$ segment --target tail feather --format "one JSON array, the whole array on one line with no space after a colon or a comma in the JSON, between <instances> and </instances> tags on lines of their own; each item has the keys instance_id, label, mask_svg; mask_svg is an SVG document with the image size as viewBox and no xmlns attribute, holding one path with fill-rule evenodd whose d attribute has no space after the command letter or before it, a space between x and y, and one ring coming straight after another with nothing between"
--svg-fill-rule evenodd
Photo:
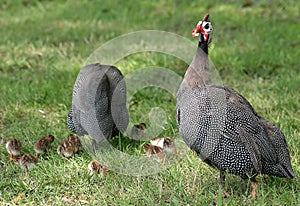
<instances>
[{"instance_id":1,"label":"tail feather","mask_svg":"<svg viewBox=\"0 0 300 206\"><path fill-rule=\"evenodd\" d=\"M277 165L274 165L272 169L268 172L269 175L273 175L279 177L291 179L295 177L295 175L291 167L285 165L279 164L275 164Z\"/></svg>"},{"instance_id":2,"label":"tail feather","mask_svg":"<svg viewBox=\"0 0 300 206\"><path fill-rule=\"evenodd\" d=\"M284 171L285 175L285 177L289 178L290 179L294 178L295 176L294 172L293 172L292 168L283 166L281 166L283 171Z\"/></svg>"}]
</instances>

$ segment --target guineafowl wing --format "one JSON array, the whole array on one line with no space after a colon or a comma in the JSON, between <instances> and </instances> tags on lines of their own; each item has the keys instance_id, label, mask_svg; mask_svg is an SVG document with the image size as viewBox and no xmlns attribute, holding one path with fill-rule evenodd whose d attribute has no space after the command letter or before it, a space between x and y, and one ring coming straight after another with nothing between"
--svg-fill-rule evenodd
<instances>
[{"instance_id":1,"label":"guineafowl wing","mask_svg":"<svg viewBox=\"0 0 300 206\"><path fill-rule=\"evenodd\" d=\"M250 155L251 161L256 171L261 173L262 169L261 154L259 150L258 146L255 142L251 135L250 135L242 128L238 128L239 135L241 139L241 140L244 144Z\"/></svg>"},{"instance_id":2,"label":"guineafowl wing","mask_svg":"<svg viewBox=\"0 0 300 206\"><path fill-rule=\"evenodd\" d=\"M259 118L250 103L243 97L232 89L220 86L207 86L203 88L190 88L182 84L177 95L177 104L176 108L177 122L179 126L179 130L186 144L193 150L197 152L199 156L205 158L209 154L213 153L218 147L221 138L228 138L236 144L247 146L250 151L254 152L253 160L256 157L256 167L260 169L259 156L272 162L274 162L275 153L274 148L270 147L271 142L266 133L262 125L259 121ZM239 135L245 135L242 137Z\"/></svg>"},{"instance_id":3,"label":"guineafowl wing","mask_svg":"<svg viewBox=\"0 0 300 206\"><path fill-rule=\"evenodd\" d=\"M263 126L259 120L259 117L249 102L242 96L231 88L224 87L226 92L227 106L227 110L226 125L225 130L228 136L233 133L238 135L235 139L241 141L249 147L249 150L251 150L257 154L260 153L262 158L272 162L276 162L276 152L273 147L271 141L266 132Z\"/></svg>"}]
</instances>

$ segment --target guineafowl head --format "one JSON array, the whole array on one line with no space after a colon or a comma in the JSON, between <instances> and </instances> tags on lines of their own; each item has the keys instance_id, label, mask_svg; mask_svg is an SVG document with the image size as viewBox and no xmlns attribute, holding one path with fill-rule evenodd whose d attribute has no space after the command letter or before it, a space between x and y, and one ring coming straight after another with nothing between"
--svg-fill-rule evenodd
<instances>
[{"instance_id":1,"label":"guineafowl head","mask_svg":"<svg viewBox=\"0 0 300 206\"><path fill-rule=\"evenodd\" d=\"M206 14L202 20L198 22L196 28L195 27L192 31L192 36L195 38L199 36L200 35L199 39L199 43L206 43L208 45L211 41L212 40L213 28L211 22L207 19L209 18L209 14Z\"/></svg>"}]
</instances>

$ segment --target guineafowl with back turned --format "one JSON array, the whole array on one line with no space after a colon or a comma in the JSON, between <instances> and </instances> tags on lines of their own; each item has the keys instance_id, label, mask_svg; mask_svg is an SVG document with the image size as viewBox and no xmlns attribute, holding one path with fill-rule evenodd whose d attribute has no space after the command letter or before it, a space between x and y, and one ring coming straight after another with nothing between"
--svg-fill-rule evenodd
<instances>
[{"instance_id":1,"label":"guineafowl with back turned","mask_svg":"<svg viewBox=\"0 0 300 206\"><path fill-rule=\"evenodd\" d=\"M209 71L208 46L212 38L213 28L211 23L208 19L208 13L197 25L192 32L193 37L199 36L199 42L197 51L191 64L188 68L182 83L177 94L176 116L180 134L185 142L204 162L220 171L220 184L224 187L225 175L226 172L237 175L244 179L250 178L252 189L251 196L255 198L257 183L255 177L259 174L265 174L287 178L292 178L295 176L291 166L290 157L285 137L278 127L258 115L248 101L241 95L232 89L221 85L213 85Z\"/></svg>"},{"instance_id":2,"label":"guineafowl with back turned","mask_svg":"<svg viewBox=\"0 0 300 206\"><path fill-rule=\"evenodd\" d=\"M67 119L68 126L70 130L80 136L86 135L90 135L97 143L117 135L119 132L123 133L126 129L128 124L129 118L126 106L126 86L121 72L116 67L112 66L97 64L92 64L84 67L78 75L74 87L73 92L72 107L69 111Z\"/></svg>"}]
</instances>

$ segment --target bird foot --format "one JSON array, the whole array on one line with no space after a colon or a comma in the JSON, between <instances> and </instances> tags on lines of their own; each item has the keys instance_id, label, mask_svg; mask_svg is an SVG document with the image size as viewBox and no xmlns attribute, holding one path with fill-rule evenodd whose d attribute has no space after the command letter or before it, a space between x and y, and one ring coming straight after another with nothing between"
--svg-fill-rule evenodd
<instances>
[{"instance_id":1,"label":"bird foot","mask_svg":"<svg viewBox=\"0 0 300 206\"><path fill-rule=\"evenodd\" d=\"M252 191L250 195L247 197L250 199L255 199L257 192L256 194L256 190L258 186L258 182L251 182Z\"/></svg>"},{"instance_id":2,"label":"bird foot","mask_svg":"<svg viewBox=\"0 0 300 206\"><path fill-rule=\"evenodd\" d=\"M13 162L13 156L11 152L10 155L9 162Z\"/></svg>"}]
</instances>

